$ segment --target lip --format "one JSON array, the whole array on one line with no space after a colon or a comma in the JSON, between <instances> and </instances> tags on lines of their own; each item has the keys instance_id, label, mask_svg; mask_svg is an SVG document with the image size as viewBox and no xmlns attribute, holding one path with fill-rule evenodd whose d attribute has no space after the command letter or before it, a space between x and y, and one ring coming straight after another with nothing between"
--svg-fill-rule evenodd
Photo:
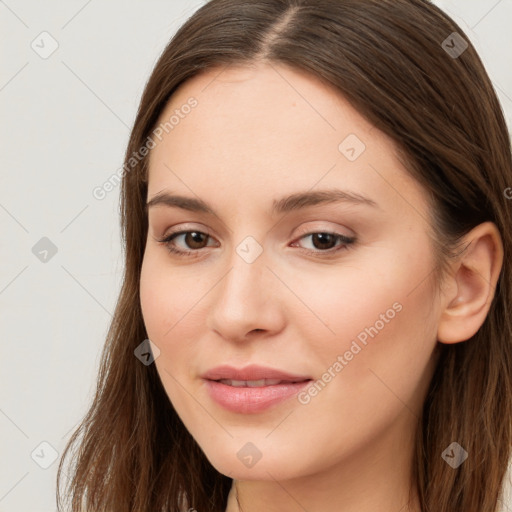
<instances>
[{"instance_id":1,"label":"lip","mask_svg":"<svg viewBox=\"0 0 512 512\"><path fill-rule=\"evenodd\" d=\"M252 364L240 369L227 365L218 366L211 369L200 376L204 379L213 381L222 379L241 380L245 381L250 380L273 379L285 380L292 382L298 382L311 379L310 376L289 373L284 371L258 365Z\"/></svg>"},{"instance_id":2,"label":"lip","mask_svg":"<svg viewBox=\"0 0 512 512\"><path fill-rule=\"evenodd\" d=\"M311 380L292 383L286 383L261 387L235 387L211 380L205 380L207 390L209 395L213 400L226 409L232 412L247 414L261 412L298 394L301 389L310 384Z\"/></svg>"},{"instance_id":3,"label":"lip","mask_svg":"<svg viewBox=\"0 0 512 512\"><path fill-rule=\"evenodd\" d=\"M250 365L240 369L225 365L213 368L202 375L208 393L211 399L224 408L232 412L247 414L258 413L289 399L298 394L300 390L308 385L312 381L311 377L295 374L257 365ZM287 381L279 384L259 387L251 387L247 386L235 387L216 381L220 379L243 380L277 379Z\"/></svg>"}]
</instances>

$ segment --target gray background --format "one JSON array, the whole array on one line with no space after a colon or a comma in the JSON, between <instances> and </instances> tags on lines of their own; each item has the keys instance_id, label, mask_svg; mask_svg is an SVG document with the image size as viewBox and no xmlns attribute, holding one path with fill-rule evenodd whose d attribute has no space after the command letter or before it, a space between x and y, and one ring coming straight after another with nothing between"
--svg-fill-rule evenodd
<instances>
[{"instance_id":1,"label":"gray background","mask_svg":"<svg viewBox=\"0 0 512 512\"><path fill-rule=\"evenodd\" d=\"M58 461L52 462L52 447L60 454L70 433L84 413L92 397L101 350L120 288L123 264L120 241L118 209L119 186L99 201L91 193L120 168L130 129L146 79L169 38L203 1L125 0L43 1L0 0L1 68L0 83L2 171L0 177L0 310L2 345L0 364L0 447L3 461L0 465L0 512L55 512L55 480ZM510 63L512 44L512 0L436 1L459 23L476 46L498 91L508 122L512 126L512 74ZM55 52L47 56L52 44L59 44ZM511 500L502 510L512 510Z\"/></svg>"}]
</instances>

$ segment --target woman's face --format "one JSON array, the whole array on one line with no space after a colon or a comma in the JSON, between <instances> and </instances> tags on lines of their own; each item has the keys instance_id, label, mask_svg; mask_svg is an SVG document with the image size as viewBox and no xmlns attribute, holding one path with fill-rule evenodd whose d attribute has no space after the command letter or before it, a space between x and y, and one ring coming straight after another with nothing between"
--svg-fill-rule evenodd
<instances>
[{"instance_id":1,"label":"woman's face","mask_svg":"<svg viewBox=\"0 0 512 512\"><path fill-rule=\"evenodd\" d=\"M214 68L180 86L159 121L168 125L154 132L149 168L148 201L164 194L185 198L156 201L148 209L149 226L140 283L141 303L148 336L161 352L154 362L167 394L181 420L217 470L235 479L278 480L317 474L360 463L410 459L413 432L433 369L440 301L432 276L435 265L427 224L428 210L425 192L408 174L395 154L392 142L364 119L337 92L308 75L284 66L259 64L252 67ZM284 376L261 382L269 373L236 376L232 373L203 376L222 364L242 370L252 364L291 374L286 385ZM166 245L157 241L181 231Z\"/></svg>"}]
</instances>

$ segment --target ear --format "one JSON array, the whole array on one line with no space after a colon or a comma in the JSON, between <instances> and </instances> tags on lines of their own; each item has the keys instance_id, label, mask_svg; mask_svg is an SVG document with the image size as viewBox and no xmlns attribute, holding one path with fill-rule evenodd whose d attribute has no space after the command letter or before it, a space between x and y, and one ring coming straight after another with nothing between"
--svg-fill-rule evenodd
<instances>
[{"instance_id":1,"label":"ear","mask_svg":"<svg viewBox=\"0 0 512 512\"><path fill-rule=\"evenodd\" d=\"M491 222L485 222L475 227L464 237L463 244L466 248L451 265L451 271L447 277L442 298L442 307L438 327L437 338L439 342L450 344L467 340L475 334L484 322L495 294L495 290L503 262L503 247L501 237L495 224Z\"/></svg>"}]
</instances>

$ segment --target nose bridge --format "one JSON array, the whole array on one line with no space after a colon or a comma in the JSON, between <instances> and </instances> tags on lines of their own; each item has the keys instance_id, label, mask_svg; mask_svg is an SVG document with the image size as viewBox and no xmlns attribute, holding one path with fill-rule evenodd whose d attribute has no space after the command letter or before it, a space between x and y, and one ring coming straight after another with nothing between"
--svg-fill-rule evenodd
<instances>
[{"instance_id":1,"label":"nose bridge","mask_svg":"<svg viewBox=\"0 0 512 512\"><path fill-rule=\"evenodd\" d=\"M228 268L212 297L212 303L209 314L209 328L215 330L226 338L241 339L250 331L255 329L264 330L275 330L282 320L277 302L278 298L272 281L276 277L267 269L268 258L262 246L255 238L247 236L237 245L233 249L226 261Z\"/></svg>"},{"instance_id":2,"label":"nose bridge","mask_svg":"<svg viewBox=\"0 0 512 512\"><path fill-rule=\"evenodd\" d=\"M221 286L222 292L228 300L243 301L244 304L249 305L254 299L263 298L262 290L263 281L267 281L268 277L264 274L269 272L266 266L268 258L264 253L262 245L252 236L247 236L235 247L229 259L229 266L230 270L225 279L225 283Z\"/></svg>"}]
</instances>

